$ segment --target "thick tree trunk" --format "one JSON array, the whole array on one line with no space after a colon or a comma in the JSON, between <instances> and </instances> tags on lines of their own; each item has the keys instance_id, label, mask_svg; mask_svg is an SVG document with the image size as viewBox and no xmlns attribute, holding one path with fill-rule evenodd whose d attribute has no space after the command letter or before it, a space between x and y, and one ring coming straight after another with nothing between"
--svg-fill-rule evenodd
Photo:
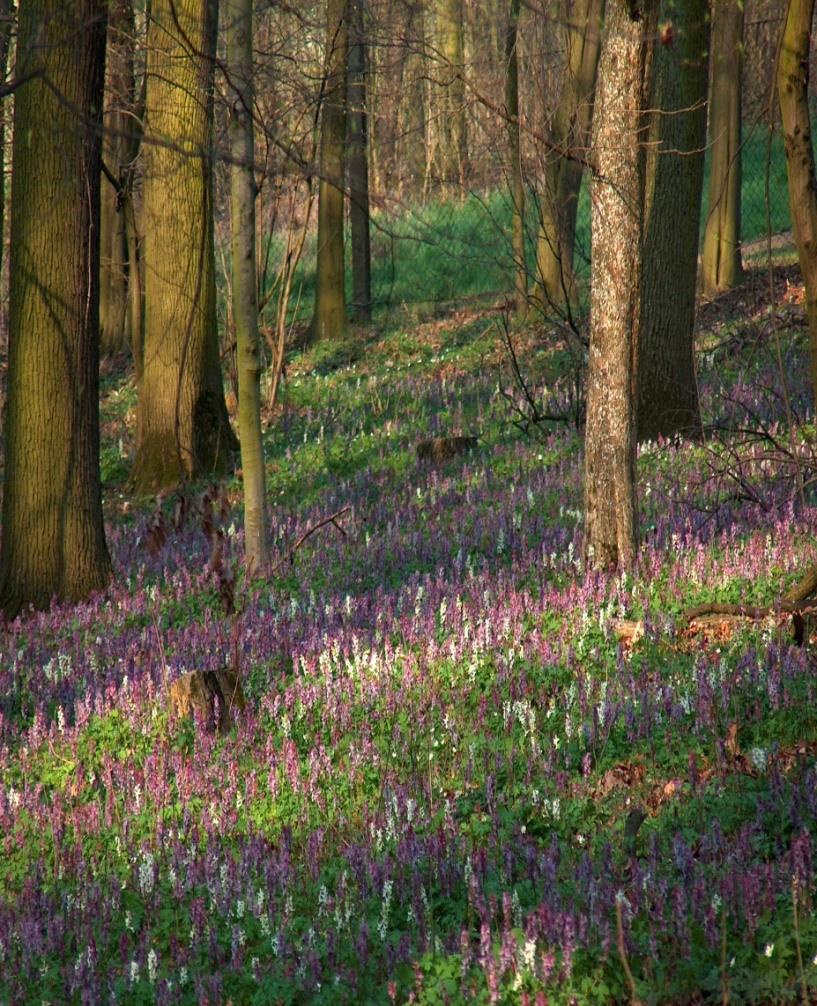
<instances>
[{"instance_id":1,"label":"thick tree trunk","mask_svg":"<svg viewBox=\"0 0 817 1006\"><path fill-rule=\"evenodd\" d=\"M812 140L812 129L808 103L810 36L816 0L789 0L786 15L778 69L778 88L788 174L789 197L794 235L806 293L806 310L809 334L811 379L815 402L817 402L817 188Z\"/></svg>"},{"instance_id":2,"label":"thick tree trunk","mask_svg":"<svg viewBox=\"0 0 817 1006\"><path fill-rule=\"evenodd\" d=\"M128 278L131 270L127 231L127 203L132 197L132 166L139 147L139 130L136 123L134 67L135 28L132 0L114 0L110 4L107 47L105 100L103 119L103 159L116 184L103 173L101 195L100 330L102 354L109 354L127 350L131 343Z\"/></svg>"},{"instance_id":3,"label":"thick tree trunk","mask_svg":"<svg viewBox=\"0 0 817 1006\"><path fill-rule=\"evenodd\" d=\"M436 40L440 58L443 62L442 79L444 92L440 130L440 167L442 180L449 185L457 185L463 191L468 171L467 113L465 99L464 62L463 0L437 0L436 13Z\"/></svg>"},{"instance_id":4,"label":"thick tree trunk","mask_svg":"<svg viewBox=\"0 0 817 1006\"><path fill-rule=\"evenodd\" d=\"M671 26L672 35L654 49L653 82L647 136L641 317L638 370L639 379L638 434L640 441L678 433L697 434L701 427L694 355L695 300L706 129L706 98L708 82L709 0L663 0L659 22Z\"/></svg>"},{"instance_id":5,"label":"thick tree trunk","mask_svg":"<svg viewBox=\"0 0 817 1006\"><path fill-rule=\"evenodd\" d=\"M344 335L346 328L346 312L344 250L344 198L343 185L345 165L346 115L346 78L348 41L347 0L327 0L327 32L325 56L325 82L322 113L321 135L316 298L311 333L312 340L336 340Z\"/></svg>"},{"instance_id":6,"label":"thick tree trunk","mask_svg":"<svg viewBox=\"0 0 817 1006\"><path fill-rule=\"evenodd\" d=\"M543 191L540 196L540 223L537 244L537 299L545 310L572 299L574 286L573 263L578 202L583 171L581 160L549 153L545 166ZM561 96L553 118L551 133L553 143L562 150L584 156L589 149L594 95L601 42L605 0L577 0L565 5L567 46L567 63Z\"/></svg>"},{"instance_id":7,"label":"thick tree trunk","mask_svg":"<svg viewBox=\"0 0 817 1006\"><path fill-rule=\"evenodd\" d=\"M238 410L244 502L245 555L248 568L262 572L268 563L268 544L266 516L265 467L262 441L260 376L262 367L261 360L256 283L254 140L253 109L254 105L252 42L253 0L225 0L224 8L230 89L231 211L231 233L233 316L235 326L238 386Z\"/></svg>"},{"instance_id":8,"label":"thick tree trunk","mask_svg":"<svg viewBox=\"0 0 817 1006\"><path fill-rule=\"evenodd\" d=\"M364 0L349 0L350 21L349 76L348 96L349 114L349 190L352 260L353 315L358 324L367 324L371 319L371 304L372 300L369 187L367 91L368 64L365 25Z\"/></svg>"},{"instance_id":9,"label":"thick tree trunk","mask_svg":"<svg viewBox=\"0 0 817 1006\"><path fill-rule=\"evenodd\" d=\"M153 0L149 26L143 199L145 278L145 332L137 420L137 453L133 477L136 492L153 492L178 485L183 479L224 473L230 468L237 445L226 411L220 365L216 318L212 191L212 84L217 8L213 0Z\"/></svg>"},{"instance_id":10,"label":"thick tree trunk","mask_svg":"<svg viewBox=\"0 0 817 1006\"><path fill-rule=\"evenodd\" d=\"M707 297L729 289L739 282L742 272L740 243L742 158L741 153L741 99L742 89L744 0L713 0L711 87L709 105L709 143L711 159L708 206L702 254L702 290Z\"/></svg>"},{"instance_id":11,"label":"thick tree trunk","mask_svg":"<svg viewBox=\"0 0 817 1006\"><path fill-rule=\"evenodd\" d=\"M524 313L527 309L528 284L525 245L525 197L521 153L519 110L519 66L517 45L518 25L520 10L520 0L511 0L508 14L506 34L506 62L505 99L507 122L509 169L509 185L512 204L512 250L514 261L514 306L517 313Z\"/></svg>"},{"instance_id":12,"label":"thick tree trunk","mask_svg":"<svg viewBox=\"0 0 817 1006\"><path fill-rule=\"evenodd\" d=\"M107 584L112 572L104 536L99 469L98 366L98 292L100 151L99 130L103 91L106 6L101 0L80 0L67 6L62 0L23 0L19 8L18 76L40 71L52 86L34 78L16 92L13 156L9 359L2 545L0 549L0 606L7 617L14 617L28 604L45 609L53 599L77 602Z\"/></svg>"},{"instance_id":13,"label":"thick tree trunk","mask_svg":"<svg viewBox=\"0 0 817 1006\"><path fill-rule=\"evenodd\" d=\"M14 7L13 0L0 0L0 82L6 82L11 37L14 21ZM3 102L0 112L0 170L1 174L0 179L0 269L1 271L4 252L6 204L5 179L4 165L5 161L6 126L6 118L9 113L9 107L8 102Z\"/></svg>"},{"instance_id":14,"label":"thick tree trunk","mask_svg":"<svg viewBox=\"0 0 817 1006\"><path fill-rule=\"evenodd\" d=\"M647 46L656 22L657 3L646 1L640 10L626 0L610 0L607 5L607 26L601 58L593 131L594 175L591 194L592 218L591 326L585 447L585 548L588 565L599 568L633 565L637 552L636 463L636 430L635 426L642 247L643 161L640 131L646 90Z\"/></svg>"}]
</instances>

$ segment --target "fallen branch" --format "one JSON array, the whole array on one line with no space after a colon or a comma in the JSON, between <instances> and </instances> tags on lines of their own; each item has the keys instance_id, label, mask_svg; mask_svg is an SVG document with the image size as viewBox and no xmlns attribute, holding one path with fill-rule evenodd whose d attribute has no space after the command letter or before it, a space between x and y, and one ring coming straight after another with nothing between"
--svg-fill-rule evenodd
<instances>
[{"instance_id":1,"label":"fallen branch","mask_svg":"<svg viewBox=\"0 0 817 1006\"><path fill-rule=\"evenodd\" d=\"M316 531L325 526L332 524L345 538L346 532L342 526L337 523L338 518L350 512L351 507L347 505L329 516L323 518L305 531L284 554L271 569L269 573L274 574L288 559L292 564L296 553L300 548Z\"/></svg>"}]
</instances>

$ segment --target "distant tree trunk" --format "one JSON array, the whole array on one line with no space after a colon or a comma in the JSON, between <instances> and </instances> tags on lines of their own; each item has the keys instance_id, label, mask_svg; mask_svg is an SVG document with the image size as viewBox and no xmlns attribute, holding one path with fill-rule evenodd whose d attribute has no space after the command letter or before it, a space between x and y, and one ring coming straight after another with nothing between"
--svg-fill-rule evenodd
<instances>
[{"instance_id":1,"label":"distant tree trunk","mask_svg":"<svg viewBox=\"0 0 817 1006\"><path fill-rule=\"evenodd\" d=\"M311 331L313 341L334 340L342 337L346 329L346 312L344 250L344 198L343 185L345 165L346 117L346 79L348 39L347 0L327 0L327 30L324 69L325 81L322 109L318 225L318 239L315 307Z\"/></svg>"},{"instance_id":2,"label":"distant tree trunk","mask_svg":"<svg viewBox=\"0 0 817 1006\"><path fill-rule=\"evenodd\" d=\"M464 73L463 0L437 0L436 23L440 57L443 61L444 96L440 132L441 174L444 182L458 184L463 191L468 168L468 147Z\"/></svg>"},{"instance_id":3,"label":"distant tree trunk","mask_svg":"<svg viewBox=\"0 0 817 1006\"><path fill-rule=\"evenodd\" d=\"M701 427L694 355L695 300L706 129L706 101L708 81L709 0L663 0L659 21L673 34L655 48L647 138L641 316L638 371L639 378L638 433L640 441L679 432L697 433Z\"/></svg>"},{"instance_id":4,"label":"distant tree trunk","mask_svg":"<svg viewBox=\"0 0 817 1006\"><path fill-rule=\"evenodd\" d=\"M740 240L742 159L741 154L744 1L740 0L713 0L712 47L712 67L709 107L709 144L711 160L708 207L702 254L702 290L708 296L730 289L738 283L742 275Z\"/></svg>"},{"instance_id":5,"label":"distant tree trunk","mask_svg":"<svg viewBox=\"0 0 817 1006\"><path fill-rule=\"evenodd\" d=\"M512 203L512 249L514 261L514 307L519 314L527 310L527 269L525 249L525 197L521 155L519 108L519 72L517 42L520 0L511 0L508 14L506 34L506 78L505 99L507 120L510 192Z\"/></svg>"},{"instance_id":6,"label":"distant tree trunk","mask_svg":"<svg viewBox=\"0 0 817 1006\"><path fill-rule=\"evenodd\" d=\"M139 147L139 128L135 117L134 44L135 28L132 0L112 0L109 6L103 146L103 159L116 184L103 174L101 197L100 329L102 354L112 354L129 348L132 341L130 326L132 318L129 302L129 274L137 268L136 263L130 264L127 228L129 208L126 203L132 199L132 166Z\"/></svg>"},{"instance_id":7,"label":"distant tree trunk","mask_svg":"<svg viewBox=\"0 0 817 1006\"><path fill-rule=\"evenodd\" d=\"M220 365L216 318L212 188L212 91L217 5L211 0L153 0L148 32L147 84L143 198L145 278L145 333L137 418L137 453L132 481L137 492L154 492L176 486L185 479L224 473L230 468L237 445L226 411Z\"/></svg>"},{"instance_id":8,"label":"distant tree trunk","mask_svg":"<svg viewBox=\"0 0 817 1006\"><path fill-rule=\"evenodd\" d=\"M368 144L367 81L368 69L367 44L364 14L365 0L349 0L350 6L349 84L348 89L349 121L349 191L352 257L353 315L358 324L367 324L371 319L372 306Z\"/></svg>"},{"instance_id":9,"label":"distant tree trunk","mask_svg":"<svg viewBox=\"0 0 817 1006\"><path fill-rule=\"evenodd\" d=\"M11 619L27 604L46 609L53 598L74 603L105 587L112 573L104 535L99 468L98 369L98 304L100 139L107 4L99 0L25 0L20 4L17 75L40 71L44 79L32 79L16 92L12 183L9 358L2 535L0 551L0 608Z\"/></svg>"},{"instance_id":10,"label":"distant tree trunk","mask_svg":"<svg viewBox=\"0 0 817 1006\"><path fill-rule=\"evenodd\" d=\"M787 165L790 209L796 246L806 293L806 312L809 332L811 380L815 403L817 401L817 191L815 187L815 163L812 142L812 129L808 103L810 36L816 0L789 0L784 25L777 80Z\"/></svg>"},{"instance_id":11,"label":"distant tree trunk","mask_svg":"<svg viewBox=\"0 0 817 1006\"><path fill-rule=\"evenodd\" d=\"M593 132L594 175L591 195L592 219L591 325L585 446L585 548L588 565L599 568L633 565L637 549L636 465L636 407L638 334L640 305L642 244L643 160L640 130L647 89L647 48L656 22L657 2L646 0L640 6L625 0L611 0L607 5L607 26L601 57Z\"/></svg>"},{"instance_id":12,"label":"distant tree trunk","mask_svg":"<svg viewBox=\"0 0 817 1006\"><path fill-rule=\"evenodd\" d=\"M260 376L262 371L256 283L256 234L254 154L254 100L252 44L253 0L226 0L224 7L230 92L231 210L231 239L233 315L235 327L238 386L238 412L244 504L245 558L249 569L261 573L269 561L266 516L265 467L262 441Z\"/></svg>"},{"instance_id":13,"label":"distant tree trunk","mask_svg":"<svg viewBox=\"0 0 817 1006\"><path fill-rule=\"evenodd\" d=\"M540 201L540 224L537 245L537 299L545 310L572 299L574 284L573 263L578 202L583 171L581 160L549 153L544 172L544 183ZM567 63L561 96L553 118L551 137L555 145L564 150L583 156L589 151L594 95L601 42L605 0L576 0L565 6L567 21Z\"/></svg>"}]
</instances>

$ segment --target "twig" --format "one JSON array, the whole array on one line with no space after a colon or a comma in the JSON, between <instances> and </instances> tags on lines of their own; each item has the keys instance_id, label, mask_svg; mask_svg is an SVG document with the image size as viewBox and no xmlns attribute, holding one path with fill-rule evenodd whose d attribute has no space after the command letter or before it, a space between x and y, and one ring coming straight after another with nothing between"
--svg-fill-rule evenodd
<instances>
[{"instance_id":1,"label":"twig","mask_svg":"<svg viewBox=\"0 0 817 1006\"><path fill-rule=\"evenodd\" d=\"M637 994L634 977L628 961L624 936L622 909L622 904L624 900L623 895L616 897L615 907L616 915L617 945L620 961L621 961L630 995L630 1002L631 1006L643 1006Z\"/></svg>"},{"instance_id":2,"label":"twig","mask_svg":"<svg viewBox=\"0 0 817 1006\"><path fill-rule=\"evenodd\" d=\"M338 518L350 512L351 507L347 505L329 516L323 518L312 526L298 538L271 569L271 574L273 574L288 560L292 562L297 551L316 531L325 526L331 524L345 537L347 533L342 526L337 523Z\"/></svg>"}]
</instances>

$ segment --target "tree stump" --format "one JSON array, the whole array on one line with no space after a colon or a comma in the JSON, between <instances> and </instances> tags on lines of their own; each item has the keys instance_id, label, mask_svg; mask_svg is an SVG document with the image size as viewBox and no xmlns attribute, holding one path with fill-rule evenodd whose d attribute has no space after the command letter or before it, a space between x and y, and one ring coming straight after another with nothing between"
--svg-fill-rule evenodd
<instances>
[{"instance_id":1,"label":"tree stump","mask_svg":"<svg viewBox=\"0 0 817 1006\"><path fill-rule=\"evenodd\" d=\"M239 675L233 668L223 668L215 671L193 671L185 674L172 682L168 690L168 697L171 714L180 717L188 716L199 717L208 731L224 732L233 726L235 709L242 712L247 708Z\"/></svg>"}]
</instances>

